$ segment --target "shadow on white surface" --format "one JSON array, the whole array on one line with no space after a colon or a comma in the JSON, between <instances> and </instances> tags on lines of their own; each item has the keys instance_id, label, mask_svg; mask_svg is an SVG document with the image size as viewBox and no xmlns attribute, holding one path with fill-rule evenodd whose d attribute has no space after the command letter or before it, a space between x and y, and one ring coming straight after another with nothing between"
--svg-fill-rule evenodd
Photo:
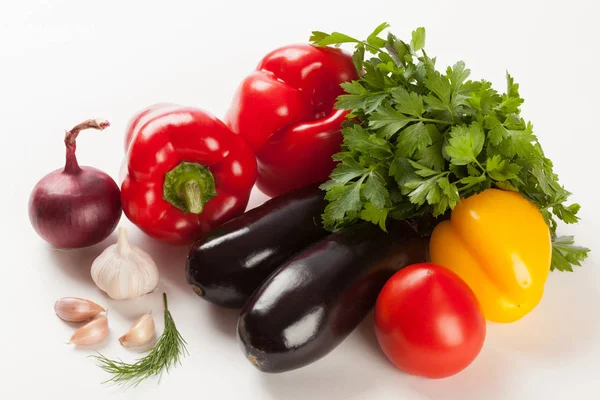
<instances>
[{"instance_id":1,"label":"shadow on white surface","mask_svg":"<svg viewBox=\"0 0 600 400\"><path fill-rule=\"evenodd\" d=\"M58 270L71 279L86 282L93 283L90 273L91 266L95 258L109 245L117 241L114 233L108 238L99 244L79 249L58 249L48 245L45 250Z\"/></svg>"},{"instance_id":2,"label":"shadow on white surface","mask_svg":"<svg viewBox=\"0 0 600 400\"><path fill-rule=\"evenodd\" d=\"M511 398L506 391L511 385L511 374L514 370L509 356L494 348L488 341L479 355L470 366L454 376L442 379L430 379L413 376L408 376L407 382L410 387L432 399L441 400L503 400ZM394 368L391 364L389 368Z\"/></svg>"},{"instance_id":3,"label":"shadow on white surface","mask_svg":"<svg viewBox=\"0 0 600 400\"><path fill-rule=\"evenodd\" d=\"M79 345L71 344L67 343L69 338L65 338L65 345L69 350L83 352L88 355L94 355L98 352L100 352L104 349L111 346L112 342L117 340L116 334L110 329L105 339L98 343L89 345ZM78 328L86 323L82 323L82 324L74 329L73 334Z\"/></svg>"},{"instance_id":4,"label":"shadow on white surface","mask_svg":"<svg viewBox=\"0 0 600 400\"><path fill-rule=\"evenodd\" d=\"M95 351L99 351L103 349L110 344L111 341L115 340L114 335L109 326L109 331L105 339L100 342L96 344L88 345L77 345L68 343L72 335L79 329L91 321L91 319L87 321L81 322L71 322L62 320L57 316L56 318L58 322L70 328L70 329L63 338L63 342L65 347L72 351L83 351L89 354L90 350ZM108 317L108 313L104 314Z\"/></svg>"},{"instance_id":5,"label":"shadow on white surface","mask_svg":"<svg viewBox=\"0 0 600 400\"><path fill-rule=\"evenodd\" d=\"M240 310L223 308L213 304L209 304L208 311L211 321L211 327L224 335L229 337L233 340L236 340L236 332L238 317L239 319ZM204 300L198 299L199 302Z\"/></svg>"},{"instance_id":6,"label":"shadow on white surface","mask_svg":"<svg viewBox=\"0 0 600 400\"><path fill-rule=\"evenodd\" d=\"M104 349L111 346L111 341L117 340L116 339L113 334L109 333L105 340L101 342L94 345L79 345L77 346L70 344L65 345L71 347L73 351L80 351L85 352L86 355L95 355L97 351L100 352Z\"/></svg>"},{"instance_id":7,"label":"shadow on white surface","mask_svg":"<svg viewBox=\"0 0 600 400\"><path fill-rule=\"evenodd\" d=\"M341 351L336 357L326 357L310 365L300 369L280 374L260 374L263 388L270 394L272 399L298 400L302 399L319 400L338 400L363 399L367 398L366 394L377 384L376 370L370 369L369 366L361 363L357 364L357 359L349 354L344 355Z\"/></svg>"},{"instance_id":8,"label":"shadow on white surface","mask_svg":"<svg viewBox=\"0 0 600 400\"><path fill-rule=\"evenodd\" d=\"M373 316L371 312L351 335L327 356L303 368L279 374L259 374L262 386L272 399L293 400L297 399L326 400L374 399L376 393L386 394L384 398L394 398L389 393L396 393L399 398L449 400L503 400L507 398L506 388L510 387L512 368L509 354L504 354L490 344L484 347L478 358L467 368L460 373L450 378L433 380L409 375L395 368L380 349L374 331Z\"/></svg>"},{"instance_id":9,"label":"shadow on white surface","mask_svg":"<svg viewBox=\"0 0 600 400\"><path fill-rule=\"evenodd\" d=\"M137 245L149 254L157 264L160 274L160 286L168 288L173 287L177 290L186 292L191 290L185 279L185 265L190 246L175 246L163 243L148 236L140 232L136 239Z\"/></svg>"},{"instance_id":10,"label":"shadow on white surface","mask_svg":"<svg viewBox=\"0 0 600 400\"><path fill-rule=\"evenodd\" d=\"M266 391L270 393L272 399L298 400L303 399L324 400L373 399L374 388L381 387L382 378L388 380L385 386L389 386L389 377L382 377L381 372L388 362L379 349L373 330L372 312L363 321L344 341L323 358L311 364L299 369L279 374L260 374L262 384ZM398 392L398 398L405 398L406 388Z\"/></svg>"},{"instance_id":11,"label":"shadow on white surface","mask_svg":"<svg viewBox=\"0 0 600 400\"><path fill-rule=\"evenodd\" d=\"M127 300L115 300L111 299L106 296L109 310L107 316L112 313L117 314L131 324L133 324L140 316L153 310L162 310L162 292L159 287L155 292ZM162 320L162 312L158 314L154 313L152 314L155 321ZM124 329L122 333L126 333Z\"/></svg>"},{"instance_id":12,"label":"shadow on white surface","mask_svg":"<svg viewBox=\"0 0 600 400\"><path fill-rule=\"evenodd\" d=\"M506 380L511 378L506 375L511 363L508 358L492 348L491 344L485 345L477 359L467 368L454 376L444 379L429 379L409 375L399 370L390 362L382 351L377 340L374 327L373 313L371 312L357 329L356 333L362 343L361 350L370 352L368 362L376 362L386 373L385 379L392 383L386 386L393 387L399 384L398 393L403 393L407 385L416 392L428 398L439 400L479 400L484 399L489 400L506 399L506 393L502 390L507 384ZM481 385L480 382L486 382L486 385ZM395 383L393 377L397 378Z\"/></svg>"},{"instance_id":13,"label":"shadow on white surface","mask_svg":"<svg viewBox=\"0 0 600 400\"><path fill-rule=\"evenodd\" d=\"M389 363L388 359L382 351L378 343L374 328L374 318L372 310L367 317L363 321L359 326L356 331L360 339L368 350L377 361L383 363Z\"/></svg>"},{"instance_id":14,"label":"shadow on white surface","mask_svg":"<svg viewBox=\"0 0 600 400\"><path fill-rule=\"evenodd\" d=\"M597 338L600 326L598 318L598 307L600 303L600 297L597 284L591 275L587 278L588 270L581 270L574 273L552 272L545 290L544 297L536 309L522 319L512 324L494 324L490 326L488 335L493 334L495 339L498 344L525 357L556 361L578 356L585 352ZM585 268L592 269L592 265L587 264Z\"/></svg>"}]
</instances>

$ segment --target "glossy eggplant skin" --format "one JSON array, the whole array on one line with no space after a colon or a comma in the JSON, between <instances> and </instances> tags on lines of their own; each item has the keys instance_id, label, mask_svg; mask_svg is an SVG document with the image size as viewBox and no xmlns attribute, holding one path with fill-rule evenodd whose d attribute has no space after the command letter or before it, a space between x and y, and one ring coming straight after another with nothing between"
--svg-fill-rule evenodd
<instances>
[{"instance_id":1,"label":"glossy eggplant skin","mask_svg":"<svg viewBox=\"0 0 600 400\"><path fill-rule=\"evenodd\" d=\"M400 269L411 264L426 261L428 238L421 236L404 223L386 233L372 224L352 227L329 236L296 255L270 276L248 301L241 312L237 328L238 339L246 356L253 365L263 372L278 373L300 368L318 360L326 355L342 342L360 323L374 306L378 295L387 280Z\"/></svg>"},{"instance_id":2,"label":"glossy eggplant skin","mask_svg":"<svg viewBox=\"0 0 600 400\"><path fill-rule=\"evenodd\" d=\"M274 270L299 251L330 234L321 226L321 216L327 203L324 199L324 192L315 186L309 186L274 198L236 218L227 222L193 245L186 262L186 280L196 293L207 301L223 307L240 309L250 296Z\"/></svg>"}]
</instances>

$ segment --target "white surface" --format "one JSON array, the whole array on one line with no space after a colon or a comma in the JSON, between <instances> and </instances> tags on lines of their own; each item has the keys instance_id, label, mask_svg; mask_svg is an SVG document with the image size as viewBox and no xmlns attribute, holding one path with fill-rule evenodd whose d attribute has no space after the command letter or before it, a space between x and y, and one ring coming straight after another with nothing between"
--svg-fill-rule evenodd
<instances>
[{"instance_id":1,"label":"white surface","mask_svg":"<svg viewBox=\"0 0 600 400\"><path fill-rule=\"evenodd\" d=\"M510 325L489 324L487 340L479 357L467 370L449 379L434 381L408 376L392 368L375 343L371 317L330 355L309 367L283 375L262 375L245 360L234 337L236 314L204 303L186 286L183 275L185 251L172 249L147 239L123 217L132 241L150 252L161 267L161 289L167 291L175 320L188 343L190 355L157 386L154 380L128 391L99 384L107 376L87 357L93 350L72 349L63 344L75 329L54 316L53 302L61 296L83 296L109 307L111 337L97 349L110 356L131 360L138 356L121 348L116 340L140 314L151 309L156 317L158 333L162 331L160 294L127 303L110 301L94 287L88 273L92 259L115 238L83 251L61 252L50 249L31 229L26 212L30 189L42 175L64 164L63 131L89 116L107 118L113 126L102 133L84 132L77 143L80 164L96 166L117 177L122 155L123 126L135 111L154 102L174 102L202 107L222 117L236 86L266 52L284 44L307 41L311 30L337 30L363 38L380 22L388 20L399 37L406 38L417 25L427 27L427 50L443 66L463 58L476 78L484 77L503 89L505 69L516 77L526 102L523 108L567 188L582 205L582 222L561 232L575 234L580 244L599 249L598 179L595 168L600 143L598 128L598 41L600 33L596 0L547 1L457 2L347 1L246 1L235 4L224 1L101 1L2 1L0 8L0 109L3 146L0 161L3 181L1 234L3 270L0 377L0 398L98 399L113 396L134 399L184 398L265 400L322 399L600 399L598 375L600 364L598 251L575 273L551 273L541 305L521 321ZM254 206L264 198L255 195Z\"/></svg>"}]
</instances>

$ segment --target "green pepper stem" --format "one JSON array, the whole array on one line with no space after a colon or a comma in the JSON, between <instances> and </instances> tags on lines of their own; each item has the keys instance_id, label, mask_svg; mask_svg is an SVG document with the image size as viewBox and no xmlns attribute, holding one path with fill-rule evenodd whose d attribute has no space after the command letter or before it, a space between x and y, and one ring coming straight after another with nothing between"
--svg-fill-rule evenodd
<instances>
[{"instance_id":1,"label":"green pepper stem","mask_svg":"<svg viewBox=\"0 0 600 400\"><path fill-rule=\"evenodd\" d=\"M202 196L201 187L197 181L187 181L183 186L183 191L182 196L186 204L187 208L190 213L196 214L200 214L203 210L203 206L204 204Z\"/></svg>"},{"instance_id":2,"label":"green pepper stem","mask_svg":"<svg viewBox=\"0 0 600 400\"><path fill-rule=\"evenodd\" d=\"M201 214L205 204L217 195L215 188L215 182L212 173L204 166L197 163L187 162L184 161L170 171L166 174L163 189L163 198L172 205L186 213Z\"/></svg>"}]
</instances>

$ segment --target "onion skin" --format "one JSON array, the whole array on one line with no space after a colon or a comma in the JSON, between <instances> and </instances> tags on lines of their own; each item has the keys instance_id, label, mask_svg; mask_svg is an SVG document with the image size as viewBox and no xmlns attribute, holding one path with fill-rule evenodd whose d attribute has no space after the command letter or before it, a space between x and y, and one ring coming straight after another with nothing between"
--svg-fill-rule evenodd
<instances>
[{"instance_id":1,"label":"onion skin","mask_svg":"<svg viewBox=\"0 0 600 400\"><path fill-rule=\"evenodd\" d=\"M80 167L80 172L74 174L66 173L61 169L56 170L43 177L36 185L31 194L29 204L29 213L31 222L36 232L45 240L56 247L66 249L87 247L98 243L107 238L116 228L122 214L119 189L115 181L107 174L93 167Z\"/></svg>"},{"instance_id":2,"label":"onion skin","mask_svg":"<svg viewBox=\"0 0 600 400\"><path fill-rule=\"evenodd\" d=\"M96 244L107 238L115 229L122 215L119 187L109 175L93 167L80 167L75 156L75 139L81 130L92 128L101 130L109 125L107 121L97 120L87 120L73 128L65 135L66 153L66 161L64 169L58 169L46 175L34 186L29 199L29 215L32 226L39 236L55 247L65 249L82 248Z\"/></svg>"}]
</instances>

